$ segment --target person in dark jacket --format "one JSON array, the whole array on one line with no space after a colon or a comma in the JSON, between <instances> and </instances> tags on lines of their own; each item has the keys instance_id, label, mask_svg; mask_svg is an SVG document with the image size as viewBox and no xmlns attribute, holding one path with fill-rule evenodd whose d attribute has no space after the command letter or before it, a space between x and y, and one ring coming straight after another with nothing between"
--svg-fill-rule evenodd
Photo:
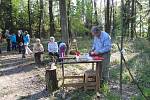
<instances>
[{"instance_id":1,"label":"person in dark jacket","mask_svg":"<svg viewBox=\"0 0 150 100\"><path fill-rule=\"evenodd\" d=\"M6 29L5 35L7 42L7 51L10 51L11 50L10 47L11 46L10 37L11 36L8 29L7 31Z\"/></svg>"},{"instance_id":2,"label":"person in dark jacket","mask_svg":"<svg viewBox=\"0 0 150 100\"><path fill-rule=\"evenodd\" d=\"M0 31L0 55L2 52L1 48L2 44L2 33Z\"/></svg>"},{"instance_id":3,"label":"person in dark jacket","mask_svg":"<svg viewBox=\"0 0 150 100\"><path fill-rule=\"evenodd\" d=\"M16 34L16 39L19 52L20 54L22 52L24 41L23 40L23 36L20 30L19 29L17 36Z\"/></svg>"}]
</instances>

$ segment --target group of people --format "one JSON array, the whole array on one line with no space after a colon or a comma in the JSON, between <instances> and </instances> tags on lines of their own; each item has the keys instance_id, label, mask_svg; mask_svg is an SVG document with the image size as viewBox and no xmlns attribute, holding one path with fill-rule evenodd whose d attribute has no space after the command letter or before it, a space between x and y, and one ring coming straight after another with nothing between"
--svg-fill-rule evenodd
<instances>
[{"instance_id":1,"label":"group of people","mask_svg":"<svg viewBox=\"0 0 150 100\"><path fill-rule=\"evenodd\" d=\"M40 62L41 54L43 54L44 50L44 48L42 44L41 45L41 40L37 38L35 41L36 41L33 47L33 52L31 51L29 47L30 41L30 36L27 31L18 30L18 33L17 34L13 33L10 33L9 30L6 30L4 34L4 35L3 37L1 31L0 34L0 44L2 44L2 38L4 37L6 38L7 46L7 51L12 51L10 50L14 51L14 50L19 52L21 54L22 52L22 56L23 58L27 57L25 55L31 54L35 54L34 55L36 62ZM66 49L66 44L62 42L55 42L55 38L54 37L50 37L50 39L48 43L48 49L49 55L54 56L56 56L58 59L60 55L61 57L63 53L63 55L66 53L64 53ZM0 47L0 53L1 51L1 45Z\"/></svg>"},{"instance_id":2,"label":"group of people","mask_svg":"<svg viewBox=\"0 0 150 100\"><path fill-rule=\"evenodd\" d=\"M14 50L17 51L18 49L18 52L23 54L23 56L21 57L25 58L25 54L32 54L32 52L29 48L28 45L29 47L30 39L30 34L29 36L28 31L23 32L22 30L18 30L18 33L17 34L13 33L10 33L9 30L6 30L4 34L3 35L0 31L0 44L2 44L2 39L4 39L5 37L7 44L7 50L8 52L12 50L13 52ZM1 48L0 50L1 52Z\"/></svg>"},{"instance_id":3,"label":"group of people","mask_svg":"<svg viewBox=\"0 0 150 100\"><path fill-rule=\"evenodd\" d=\"M60 41L61 42L55 42L55 38L54 37L50 37L50 39L48 43L48 48L47 46L48 50L49 56L54 57L55 56L57 61L59 61L59 57L61 57L65 55L65 52L67 47L65 43ZM41 43L40 39L37 38L35 43L33 47L33 51L35 59L36 64L37 63L41 63L41 55L43 54L44 50L44 48L42 44Z\"/></svg>"}]
</instances>

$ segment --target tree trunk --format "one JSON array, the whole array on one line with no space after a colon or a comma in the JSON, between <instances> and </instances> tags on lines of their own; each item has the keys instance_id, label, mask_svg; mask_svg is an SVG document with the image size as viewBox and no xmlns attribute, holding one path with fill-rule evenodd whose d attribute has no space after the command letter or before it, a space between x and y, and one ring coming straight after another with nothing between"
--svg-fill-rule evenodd
<instances>
[{"instance_id":1,"label":"tree trunk","mask_svg":"<svg viewBox=\"0 0 150 100\"><path fill-rule=\"evenodd\" d=\"M82 0L82 21L85 22L85 0Z\"/></svg>"},{"instance_id":2,"label":"tree trunk","mask_svg":"<svg viewBox=\"0 0 150 100\"><path fill-rule=\"evenodd\" d=\"M46 83L46 89L47 89L49 93L51 93L58 88L58 82L57 78L56 69L46 69L45 77Z\"/></svg>"},{"instance_id":3,"label":"tree trunk","mask_svg":"<svg viewBox=\"0 0 150 100\"><path fill-rule=\"evenodd\" d=\"M71 5L70 4L71 0L68 0L67 5L67 10L68 22L68 28L69 38L71 41L72 37L71 28L71 24L70 11L70 7Z\"/></svg>"},{"instance_id":4,"label":"tree trunk","mask_svg":"<svg viewBox=\"0 0 150 100\"><path fill-rule=\"evenodd\" d=\"M110 9L110 4L109 0L107 0L106 12L104 13L106 13L105 16L105 31L109 33L110 33L110 16L109 9L110 11L109 7Z\"/></svg>"},{"instance_id":5,"label":"tree trunk","mask_svg":"<svg viewBox=\"0 0 150 100\"><path fill-rule=\"evenodd\" d=\"M115 38L115 13L114 0L112 0L112 18L113 16L112 21L112 35L111 33L112 38Z\"/></svg>"},{"instance_id":6,"label":"tree trunk","mask_svg":"<svg viewBox=\"0 0 150 100\"><path fill-rule=\"evenodd\" d=\"M111 36L112 34L112 18L113 14L112 16L113 12L113 8L111 4L110 11L109 15L110 13L109 18L109 29L110 27L109 32Z\"/></svg>"},{"instance_id":7,"label":"tree trunk","mask_svg":"<svg viewBox=\"0 0 150 100\"><path fill-rule=\"evenodd\" d=\"M54 36L55 30L54 20L53 11L53 0L49 0L49 12L50 26L50 36Z\"/></svg>"},{"instance_id":8,"label":"tree trunk","mask_svg":"<svg viewBox=\"0 0 150 100\"><path fill-rule=\"evenodd\" d=\"M150 41L150 16L148 17L148 40ZM150 0L149 0L149 7L150 7ZM150 15L150 14L149 14Z\"/></svg>"},{"instance_id":9,"label":"tree trunk","mask_svg":"<svg viewBox=\"0 0 150 100\"><path fill-rule=\"evenodd\" d=\"M31 13L30 4L30 0L28 0L28 12L29 24L29 31L31 38L32 36L32 28L31 17Z\"/></svg>"},{"instance_id":10,"label":"tree trunk","mask_svg":"<svg viewBox=\"0 0 150 100\"><path fill-rule=\"evenodd\" d=\"M98 25L98 19L97 18L98 14L97 13L97 9L96 0L94 0L94 6L95 14L94 12L95 16L95 24Z\"/></svg>"},{"instance_id":11,"label":"tree trunk","mask_svg":"<svg viewBox=\"0 0 150 100\"><path fill-rule=\"evenodd\" d=\"M93 1L91 0L87 1L86 2L86 14L85 18L86 16L85 22L86 20L85 25L85 27L89 29L91 29L92 25L92 15L93 7L93 3L92 5Z\"/></svg>"},{"instance_id":12,"label":"tree trunk","mask_svg":"<svg viewBox=\"0 0 150 100\"><path fill-rule=\"evenodd\" d=\"M6 9L6 14L7 12L6 17L5 24L5 28L10 30L11 33L13 28L13 23L12 18L13 20L12 15L12 0L8 0L10 1L7 3L9 3Z\"/></svg>"},{"instance_id":13,"label":"tree trunk","mask_svg":"<svg viewBox=\"0 0 150 100\"><path fill-rule=\"evenodd\" d=\"M135 22L135 0L132 0L132 4L131 17L132 17L131 22L131 39L135 38L134 37L135 31L135 24L134 26Z\"/></svg>"},{"instance_id":14,"label":"tree trunk","mask_svg":"<svg viewBox=\"0 0 150 100\"><path fill-rule=\"evenodd\" d=\"M59 5L60 9L59 7L60 11L60 19L61 27L62 39L67 45L69 49L69 41L68 28L68 21L66 7L66 0L59 0Z\"/></svg>"},{"instance_id":15,"label":"tree trunk","mask_svg":"<svg viewBox=\"0 0 150 100\"><path fill-rule=\"evenodd\" d=\"M40 11L39 24L39 31L38 38L41 38L41 34L43 33L43 0L40 0Z\"/></svg>"}]
</instances>

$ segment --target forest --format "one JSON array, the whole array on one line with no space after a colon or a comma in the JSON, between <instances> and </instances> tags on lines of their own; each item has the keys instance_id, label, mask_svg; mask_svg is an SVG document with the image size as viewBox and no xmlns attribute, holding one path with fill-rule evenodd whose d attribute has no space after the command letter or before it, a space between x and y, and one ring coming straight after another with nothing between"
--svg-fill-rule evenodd
<instances>
[{"instance_id":1,"label":"forest","mask_svg":"<svg viewBox=\"0 0 150 100\"><path fill-rule=\"evenodd\" d=\"M2 40L0 40L0 49L3 51L0 55L0 99L5 100L66 100L135 100L150 100L150 61L149 63L150 57L150 0L0 0L0 33L2 33ZM91 28L94 26L98 26L101 30L106 32L110 35L112 43L109 72L110 80L109 84L104 84L100 90L100 96L101 97L97 98L97 92L89 90L85 91L81 88L82 89L74 89L70 88L65 90L61 88L62 70L61 65L57 65L57 71L58 89L50 94L45 88L45 84L46 80L45 77L46 67L44 66L49 66L49 62L50 60L47 49L48 49L47 44L49 41L49 37L55 37L56 41L63 41L67 46L67 50L66 55L70 55L69 53L74 47L74 43L77 51L84 55L90 51L93 41L93 37L91 33ZM9 52L6 50L7 46L7 39L5 35L6 30L9 30L10 34L18 34L18 30L22 30L23 32L28 31L31 39L29 47L31 51L37 38L41 40L44 48L43 59L43 63L42 67L37 67L37 64L34 63L34 57L30 55L23 59L22 55L13 50ZM73 74L78 75L82 73L86 70L92 67L87 64L71 65L65 66L65 69L67 75ZM66 94L65 98L62 94ZM67 80L66 82L71 82Z\"/></svg>"},{"instance_id":2,"label":"forest","mask_svg":"<svg viewBox=\"0 0 150 100\"><path fill-rule=\"evenodd\" d=\"M44 38L48 36L59 35L61 35L66 38L72 37L75 35L84 35L89 33L92 26L95 25L100 25L106 32L110 33L111 37L115 38L121 34L121 12L123 13L124 33L124 34L127 38L132 39L138 37L150 38L149 37L149 4L148 6L149 2L148 0L135 0L131 1L129 0L125 0L123 5L123 9L121 9L121 0L71 0L63 1L55 0L8 0L6 1L2 0L1 3L0 23L1 31L3 31L7 29L11 30L13 32L17 32L15 31L20 29L24 30L28 30L32 38L33 37L42 37Z\"/></svg>"}]
</instances>

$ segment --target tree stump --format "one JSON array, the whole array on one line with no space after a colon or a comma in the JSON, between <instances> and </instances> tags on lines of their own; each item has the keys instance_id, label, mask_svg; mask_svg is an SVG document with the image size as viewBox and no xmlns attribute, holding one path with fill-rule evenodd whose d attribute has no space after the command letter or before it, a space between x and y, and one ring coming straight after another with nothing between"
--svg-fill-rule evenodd
<instances>
[{"instance_id":1,"label":"tree stump","mask_svg":"<svg viewBox=\"0 0 150 100\"><path fill-rule=\"evenodd\" d=\"M52 68L50 69L46 69L45 79L46 81L46 91L47 89L49 93L50 93L56 90L57 88L58 90L58 82L56 72L56 68Z\"/></svg>"}]
</instances>

